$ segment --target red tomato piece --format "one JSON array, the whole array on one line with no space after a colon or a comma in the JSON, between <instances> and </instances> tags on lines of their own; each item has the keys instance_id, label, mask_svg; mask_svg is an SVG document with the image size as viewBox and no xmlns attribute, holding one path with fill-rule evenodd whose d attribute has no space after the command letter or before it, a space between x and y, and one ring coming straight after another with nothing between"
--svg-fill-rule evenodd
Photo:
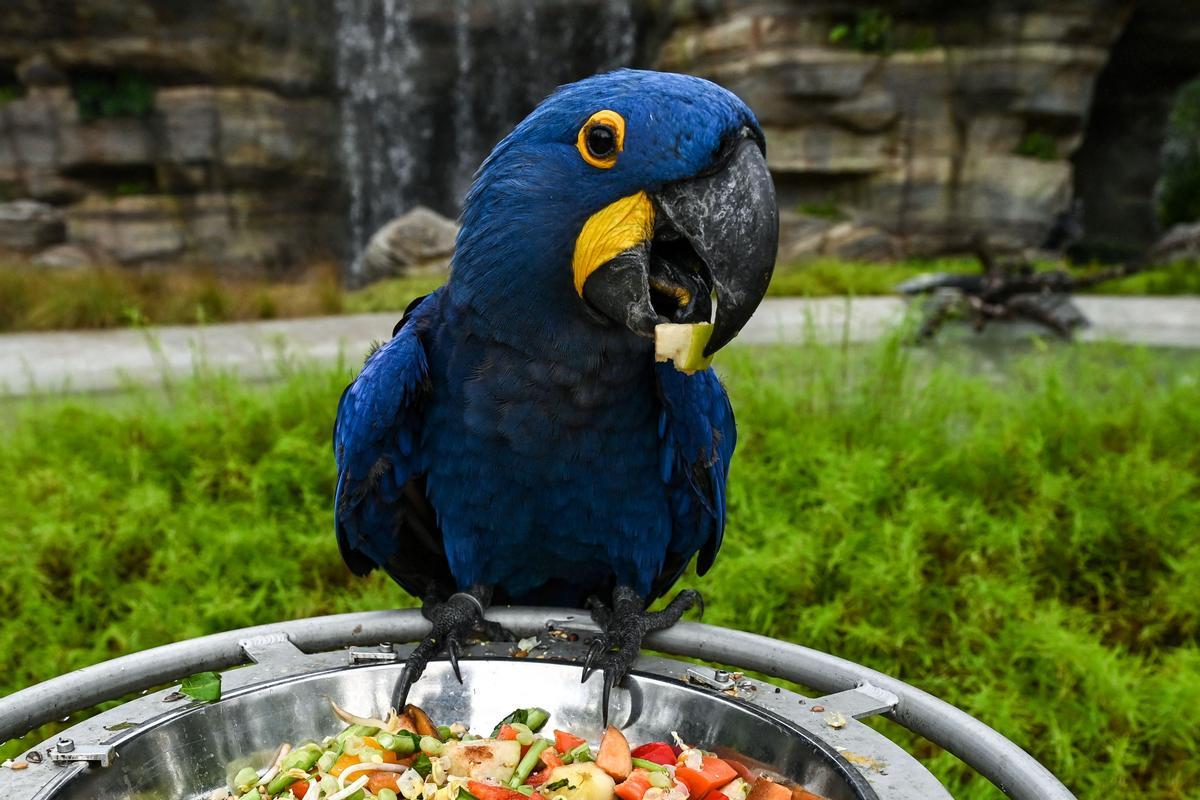
<instances>
[{"instance_id":1,"label":"red tomato piece","mask_svg":"<svg viewBox=\"0 0 1200 800\"><path fill-rule=\"evenodd\" d=\"M555 738L555 749L560 753L566 753L582 745L587 744L586 740L568 732L556 729L554 732Z\"/></svg>"},{"instance_id":2,"label":"red tomato piece","mask_svg":"<svg viewBox=\"0 0 1200 800\"><path fill-rule=\"evenodd\" d=\"M641 759L663 765L671 765L675 763L676 754L670 745L665 742L651 742L635 748L631 753L631 757Z\"/></svg>"},{"instance_id":3,"label":"red tomato piece","mask_svg":"<svg viewBox=\"0 0 1200 800\"><path fill-rule=\"evenodd\" d=\"M467 790L478 800L529 800L521 793L506 787L492 785L472 780L467 783Z\"/></svg>"}]
</instances>

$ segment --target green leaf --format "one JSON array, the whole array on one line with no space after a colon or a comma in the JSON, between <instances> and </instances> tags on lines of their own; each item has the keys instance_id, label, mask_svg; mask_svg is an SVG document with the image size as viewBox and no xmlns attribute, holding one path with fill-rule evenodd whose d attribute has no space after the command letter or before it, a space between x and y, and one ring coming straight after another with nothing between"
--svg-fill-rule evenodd
<instances>
[{"instance_id":1,"label":"green leaf","mask_svg":"<svg viewBox=\"0 0 1200 800\"><path fill-rule=\"evenodd\" d=\"M219 699L221 695L221 678L218 673L209 671L196 674L185 679L180 686L180 691L192 699L204 702L213 702Z\"/></svg>"},{"instance_id":2,"label":"green leaf","mask_svg":"<svg viewBox=\"0 0 1200 800\"><path fill-rule=\"evenodd\" d=\"M499 734L501 728L506 724L513 724L518 723L526 725L535 733L545 724L549 717L549 712L536 706L530 708L518 708L502 719L495 727L491 734L491 738L496 738Z\"/></svg>"}]
</instances>

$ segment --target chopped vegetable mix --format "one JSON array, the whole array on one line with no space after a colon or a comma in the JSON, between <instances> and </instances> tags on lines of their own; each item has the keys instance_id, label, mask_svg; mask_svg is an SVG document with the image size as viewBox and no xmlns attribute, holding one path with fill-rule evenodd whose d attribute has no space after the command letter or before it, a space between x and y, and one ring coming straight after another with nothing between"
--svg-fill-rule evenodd
<instances>
[{"instance_id":1,"label":"chopped vegetable mix","mask_svg":"<svg viewBox=\"0 0 1200 800\"><path fill-rule=\"evenodd\" d=\"M566 730L553 730L553 739L538 734L551 716L541 708L516 709L497 724L488 739L471 734L463 724L436 725L421 708L411 705L382 719L356 716L334 705L334 713L349 725L342 732L322 740L283 745L264 769L242 768L230 779L230 787L211 795L214 800L825 800L818 795L753 772L746 765L686 745L671 731L677 746L658 740L632 748L622 731L610 725L594 749L586 739ZM197 680L203 691L212 691L208 680Z\"/></svg>"}]
</instances>

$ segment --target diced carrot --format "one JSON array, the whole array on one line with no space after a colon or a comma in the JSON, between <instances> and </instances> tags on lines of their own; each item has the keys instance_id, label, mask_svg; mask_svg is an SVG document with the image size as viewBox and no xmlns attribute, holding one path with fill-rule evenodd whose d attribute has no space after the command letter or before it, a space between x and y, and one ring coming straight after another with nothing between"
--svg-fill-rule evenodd
<instances>
[{"instance_id":1,"label":"diced carrot","mask_svg":"<svg viewBox=\"0 0 1200 800\"><path fill-rule=\"evenodd\" d=\"M398 757L396 753L386 749L373 737L364 737L363 742L364 746L380 751L384 763L398 763Z\"/></svg>"},{"instance_id":2,"label":"diced carrot","mask_svg":"<svg viewBox=\"0 0 1200 800\"><path fill-rule=\"evenodd\" d=\"M712 756L703 756L701 768L697 770L681 765L676 768L676 778L687 786L690 798L703 798L712 789L726 785L738 776L736 771L723 760ZM752 800L761 800L759 797Z\"/></svg>"},{"instance_id":3,"label":"diced carrot","mask_svg":"<svg viewBox=\"0 0 1200 800\"><path fill-rule=\"evenodd\" d=\"M514 740L517 738L518 734L517 730L512 726L506 723L507 724L502 725L496 739L503 740Z\"/></svg>"},{"instance_id":4,"label":"diced carrot","mask_svg":"<svg viewBox=\"0 0 1200 800\"><path fill-rule=\"evenodd\" d=\"M367 787L372 794L377 794L381 789L386 788L398 793L399 789L396 773L384 771L374 771L369 773L369 778Z\"/></svg>"},{"instance_id":5,"label":"diced carrot","mask_svg":"<svg viewBox=\"0 0 1200 800\"><path fill-rule=\"evenodd\" d=\"M788 788L777 783L765 777L760 777L753 785L747 800L792 800L792 791Z\"/></svg>"},{"instance_id":6,"label":"diced carrot","mask_svg":"<svg viewBox=\"0 0 1200 800\"><path fill-rule=\"evenodd\" d=\"M505 787L488 784L477 781L471 780L467 783L467 790L478 800L529 800L523 794Z\"/></svg>"},{"instance_id":7,"label":"diced carrot","mask_svg":"<svg viewBox=\"0 0 1200 800\"><path fill-rule=\"evenodd\" d=\"M751 772L749 768L739 761L731 759L725 759L727 764L733 768L738 774L738 776L742 778L752 785L757 779L755 775Z\"/></svg>"},{"instance_id":8,"label":"diced carrot","mask_svg":"<svg viewBox=\"0 0 1200 800\"><path fill-rule=\"evenodd\" d=\"M648 771L639 768L633 770L625 780L615 786L614 790L617 796L624 800L641 800L651 786Z\"/></svg>"},{"instance_id":9,"label":"diced carrot","mask_svg":"<svg viewBox=\"0 0 1200 800\"><path fill-rule=\"evenodd\" d=\"M335 777L339 776L342 771L355 764L360 763L360 759L356 756L348 754L342 754L338 759L330 770L329 774Z\"/></svg>"},{"instance_id":10,"label":"diced carrot","mask_svg":"<svg viewBox=\"0 0 1200 800\"><path fill-rule=\"evenodd\" d=\"M568 732L556 729L554 732L555 738L555 749L560 753L566 753L578 747L587 743L585 739L574 735Z\"/></svg>"},{"instance_id":11,"label":"diced carrot","mask_svg":"<svg viewBox=\"0 0 1200 800\"><path fill-rule=\"evenodd\" d=\"M674 765L677 756L669 743L663 742L651 742L637 747L631 752L631 756L662 765Z\"/></svg>"},{"instance_id":12,"label":"diced carrot","mask_svg":"<svg viewBox=\"0 0 1200 800\"><path fill-rule=\"evenodd\" d=\"M597 766L616 780L623 780L628 777L632 769L631 754L627 739L619 730L610 725L606 730L601 740L595 762Z\"/></svg>"},{"instance_id":13,"label":"diced carrot","mask_svg":"<svg viewBox=\"0 0 1200 800\"><path fill-rule=\"evenodd\" d=\"M296 781L290 785L290 790L294 797L302 799L307 792L310 784L306 781Z\"/></svg>"},{"instance_id":14,"label":"diced carrot","mask_svg":"<svg viewBox=\"0 0 1200 800\"><path fill-rule=\"evenodd\" d=\"M539 757L543 764L548 768L552 768L563 765L564 763L555 748L547 748L542 751Z\"/></svg>"}]
</instances>

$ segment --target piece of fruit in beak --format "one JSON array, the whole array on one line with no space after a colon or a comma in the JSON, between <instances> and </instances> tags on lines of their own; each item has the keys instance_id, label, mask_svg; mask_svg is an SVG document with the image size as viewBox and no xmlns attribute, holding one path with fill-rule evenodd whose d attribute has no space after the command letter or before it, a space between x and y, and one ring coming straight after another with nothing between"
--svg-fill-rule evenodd
<instances>
[{"instance_id":1,"label":"piece of fruit in beak","mask_svg":"<svg viewBox=\"0 0 1200 800\"><path fill-rule=\"evenodd\" d=\"M687 324L663 323L655 325L655 357L658 362L672 361L676 370L689 375L708 368L712 360L711 355L706 356L704 351L713 333L713 324L704 322Z\"/></svg>"}]
</instances>

